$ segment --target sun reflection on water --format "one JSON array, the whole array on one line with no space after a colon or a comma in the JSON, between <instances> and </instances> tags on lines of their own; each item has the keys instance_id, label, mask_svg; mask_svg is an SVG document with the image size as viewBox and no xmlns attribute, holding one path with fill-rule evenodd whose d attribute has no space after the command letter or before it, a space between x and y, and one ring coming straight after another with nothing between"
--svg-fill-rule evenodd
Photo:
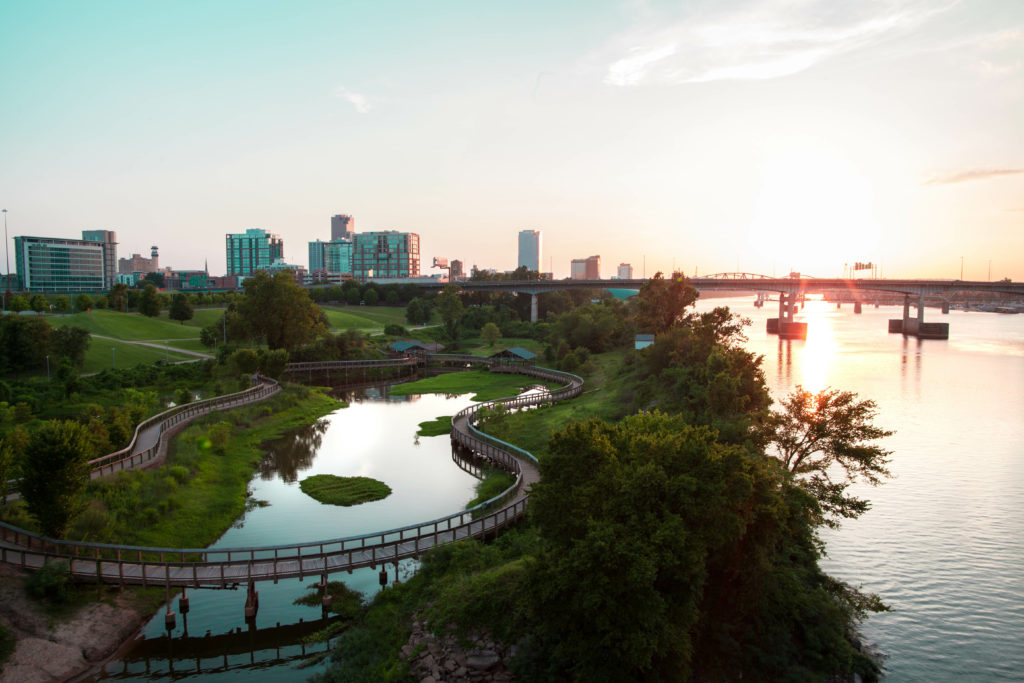
<instances>
[{"instance_id":1,"label":"sun reflection on water","mask_svg":"<svg viewBox=\"0 0 1024 683\"><path fill-rule=\"evenodd\" d=\"M819 392L828 386L829 371L836 353L833 320L834 315L830 304L824 300L808 297L801 313L796 317L807 324L807 337L800 359L801 374L803 379L802 384L804 389L815 393Z\"/></svg>"}]
</instances>

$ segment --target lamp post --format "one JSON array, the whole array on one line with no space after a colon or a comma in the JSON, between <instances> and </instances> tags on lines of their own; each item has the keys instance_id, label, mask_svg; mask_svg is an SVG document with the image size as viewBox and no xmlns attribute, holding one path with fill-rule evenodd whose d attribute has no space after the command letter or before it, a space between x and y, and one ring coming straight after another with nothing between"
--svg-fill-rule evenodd
<instances>
[{"instance_id":1,"label":"lamp post","mask_svg":"<svg viewBox=\"0 0 1024 683\"><path fill-rule=\"evenodd\" d=\"M6 313L6 303L10 296L9 258L9 251L7 229L7 210L5 207L2 211L4 219L5 249L6 268L5 271L5 293L3 299L3 312Z\"/></svg>"},{"instance_id":2,"label":"lamp post","mask_svg":"<svg viewBox=\"0 0 1024 683\"><path fill-rule=\"evenodd\" d=\"M115 347L111 347L112 357L112 369L116 369L116 364Z\"/></svg>"},{"instance_id":3,"label":"lamp post","mask_svg":"<svg viewBox=\"0 0 1024 683\"><path fill-rule=\"evenodd\" d=\"M49 359L49 355L46 355L46 361L47 377L48 383L50 380L50 370Z\"/></svg>"}]
</instances>

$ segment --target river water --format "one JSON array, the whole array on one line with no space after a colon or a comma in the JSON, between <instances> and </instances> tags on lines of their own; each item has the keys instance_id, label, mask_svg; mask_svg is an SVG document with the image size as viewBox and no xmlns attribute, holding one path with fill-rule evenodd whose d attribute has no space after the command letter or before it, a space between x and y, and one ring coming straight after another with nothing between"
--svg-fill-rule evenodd
<instances>
[{"instance_id":1,"label":"river water","mask_svg":"<svg viewBox=\"0 0 1024 683\"><path fill-rule=\"evenodd\" d=\"M810 301L796 318L809 323L807 341L783 341L765 333L765 319L776 315L777 307L754 308L752 297L700 302L700 309L723 304L752 319L747 347L761 356L772 396L781 397L798 385L817 391L827 386L852 391L879 404L879 425L897 432L884 443L892 452L892 481L857 493L872 500L872 510L825 536L830 554L823 564L831 574L881 596L893 610L869 618L862 628L865 640L886 655L887 681L1024 681L1024 319L1024 315L927 311L926 319L950 322L949 341L917 340L887 333L887 318L901 316L901 307L866 308L857 316L851 307ZM468 397L427 396L386 400L373 391L314 426L273 446L266 468L252 480L253 498L271 502L253 509L217 543L225 547L334 538L399 526L452 513L472 497L475 480L453 464L447 437L415 438L416 424L468 406ZM103 677L143 680L302 680L321 667L299 670L293 665L303 654L327 647L299 645L293 632L271 627L304 621L291 631L311 631L323 626L318 609L291 605L315 580L259 583L260 608L255 631L243 626L244 591L192 591L187 625L179 613L172 639L166 639L162 611L144 630L145 639L106 667ZM352 508L324 507L302 494L295 481L318 472L375 477L395 490L388 499ZM378 573L368 569L339 577L368 596L378 590Z\"/></svg>"},{"instance_id":2,"label":"river water","mask_svg":"<svg viewBox=\"0 0 1024 683\"><path fill-rule=\"evenodd\" d=\"M856 316L852 306L809 301L797 319L808 323L807 341L783 341L765 332L765 318L777 316L777 303L756 309L752 299L708 300L700 308L723 304L752 319L747 348L764 356L763 369L774 398L782 397L799 384L815 392L827 386L852 391L879 404L879 425L897 432L884 443L892 452L892 479L878 487L860 487L855 493L872 501L872 510L826 535L829 556L823 565L829 573L881 596L892 612L870 616L862 629L865 639L886 654L887 681L1024 681L1024 316L927 310L925 320L950 323L950 340L920 340L887 333L887 319L901 317L903 307L866 307Z\"/></svg>"}]
</instances>

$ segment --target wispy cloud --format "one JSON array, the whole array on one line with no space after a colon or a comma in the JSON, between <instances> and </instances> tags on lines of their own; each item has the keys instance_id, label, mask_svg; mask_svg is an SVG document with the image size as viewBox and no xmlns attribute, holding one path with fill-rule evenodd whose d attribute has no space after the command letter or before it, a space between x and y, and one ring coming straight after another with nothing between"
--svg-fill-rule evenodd
<instances>
[{"instance_id":1,"label":"wispy cloud","mask_svg":"<svg viewBox=\"0 0 1024 683\"><path fill-rule=\"evenodd\" d=\"M355 109L358 113L367 113L373 109L373 105L366 96L352 91L343 86L338 85L335 90L335 96L352 104Z\"/></svg>"},{"instance_id":2,"label":"wispy cloud","mask_svg":"<svg viewBox=\"0 0 1024 683\"><path fill-rule=\"evenodd\" d=\"M692 83L734 79L771 79L795 74L836 55L862 49L910 32L948 7L920 0L861 0L855 3L837 3L832 0L745 0L737 5L721 3L665 21L648 21L614 38L601 52L606 68L604 83L615 86Z\"/></svg>"},{"instance_id":3,"label":"wispy cloud","mask_svg":"<svg viewBox=\"0 0 1024 683\"><path fill-rule=\"evenodd\" d=\"M943 185L978 180L985 180L1003 176L1020 174L1024 173L1024 168L1013 168L1009 169L977 169L965 171L951 172L938 172L931 174L933 175L922 184L926 185Z\"/></svg>"}]
</instances>

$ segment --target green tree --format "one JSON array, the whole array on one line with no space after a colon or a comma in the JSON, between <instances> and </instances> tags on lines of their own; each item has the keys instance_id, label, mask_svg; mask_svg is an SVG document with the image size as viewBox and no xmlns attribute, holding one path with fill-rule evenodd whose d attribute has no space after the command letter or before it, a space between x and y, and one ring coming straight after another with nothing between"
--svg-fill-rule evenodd
<instances>
[{"instance_id":1,"label":"green tree","mask_svg":"<svg viewBox=\"0 0 1024 683\"><path fill-rule=\"evenodd\" d=\"M748 510L753 507L751 479L757 474L755 461L737 447L716 443L712 430L685 424L681 419L656 412L628 417L615 425L596 420L573 424L551 438L548 456L541 462L542 478L531 492L531 511L546 545L534 578L535 606L542 619L541 634L555 642L552 657L577 680L684 680L688 677L710 554L741 540Z\"/></svg>"},{"instance_id":2,"label":"green tree","mask_svg":"<svg viewBox=\"0 0 1024 683\"><path fill-rule=\"evenodd\" d=\"M283 349L275 350L262 350L258 355L258 368L261 373L275 379L280 379L283 375L289 360L289 355L287 351Z\"/></svg>"},{"instance_id":3,"label":"green tree","mask_svg":"<svg viewBox=\"0 0 1024 683\"><path fill-rule=\"evenodd\" d=\"M290 272L283 271L271 276L259 270L254 276L246 279L243 285L246 294L238 305L239 314L255 336L266 339L267 345L272 349L283 349L291 351L311 342L327 332L326 319L321 310L309 297L308 292L297 284Z\"/></svg>"},{"instance_id":4,"label":"green tree","mask_svg":"<svg viewBox=\"0 0 1024 683\"><path fill-rule=\"evenodd\" d=\"M89 471L88 461L92 456L89 435L85 426L77 422L52 420L45 423L31 434L24 452L20 490L30 514L38 520L43 534L53 538L62 537L71 521L80 509L80 494L87 484Z\"/></svg>"},{"instance_id":5,"label":"green tree","mask_svg":"<svg viewBox=\"0 0 1024 683\"><path fill-rule=\"evenodd\" d=\"M367 287L363 294L363 300L366 305L376 305L379 301L379 294L377 289L371 287Z\"/></svg>"},{"instance_id":6,"label":"green tree","mask_svg":"<svg viewBox=\"0 0 1024 683\"><path fill-rule=\"evenodd\" d=\"M488 322L481 328L481 340L492 348L501 337L501 332L499 327L493 322Z\"/></svg>"},{"instance_id":7,"label":"green tree","mask_svg":"<svg viewBox=\"0 0 1024 683\"><path fill-rule=\"evenodd\" d=\"M441 316L446 338L457 345L459 335L459 328L464 309L459 293L459 287L453 284L445 285L444 291L436 298L436 306Z\"/></svg>"},{"instance_id":8,"label":"green tree","mask_svg":"<svg viewBox=\"0 0 1024 683\"><path fill-rule=\"evenodd\" d=\"M70 308L70 302L69 298L65 295L60 295L55 298L54 305L54 309L59 313L66 313Z\"/></svg>"},{"instance_id":9,"label":"green tree","mask_svg":"<svg viewBox=\"0 0 1024 683\"><path fill-rule=\"evenodd\" d=\"M49 309L49 303L45 296L39 293L32 295L29 303L32 310L37 313L41 314Z\"/></svg>"},{"instance_id":10,"label":"green tree","mask_svg":"<svg viewBox=\"0 0 1024 683\"><path fill-rule=\"evenodd\" d=\"M8 309L14 313L18 313L29 310L29 303L24 296L16 294L10 297L8 301Z\"/></svg>"},{"instance_id":11,"label":"green tree","mask_svg":"<svg viewBox=\"0 0 1024 683\"><path fill-rule=\"evenodd\" d=\"M139 312L148 317L153 318L159 316L161 309L161 301L155 286L151 283L147 283L139 298Z\"/></svg>"},{"instance_id":12,"label":"green tree","mask_svg":"<svg viewBox=\"0 0 1024 683\"><path fill-rule=\"evenodd\" d=\"M699 295L697 291L681 273L674 273L671 280L666 280L660 271L642 286L639 295L639 306L637 314L637 327L642 332L658 334L667 332L683 320L686 314L686 309L694 304Z\"/></svg>"},{"instance_id":13,"label":"green tree","mask_svg":"<svg viewBox=\"0 0 1024 683\"><path fill-rule=\"evenodd\" d=\"M49 346L51 354L56 356L70 359L73 365L80 368L84 362L84 358L90 343L90 334L86 329L74 326L62 326L53 329L50 335L50 342Z\"/></svg>"},{"instance_id":14,"label":"green tree","mask_svg":"<svg viewBox=\"0 0 1024 683\"><path fill-rule=\"evenodd\" d=\"M82 293L75 297L75 307L78 312L85 312L89 310L93 307L93 299L88 294Z\"/></svg>"},{"instance_id":15,"label":"green tree","mask_svg":"<svg viewBox=\"0 0 1024 683\"><path fill-rule=\"evenodd\" d=\"M182 293L176 293L173 297L169 312L169 317L174 320L179 320L183 326L184 321L192 319L194 315L193 309L188 294Z\"/></svg>"},{"instance_id":16,"label":"green tree","mask_svg":"<svg viewBox=\"0 0 1024 683\"><path fill-rule=\"evenodd\" d=\"M163 288L165 285L165 277L163 272L151 272L146 274L140 283L148 283L157 288Z\"/></svg>"},{"instance_id":17,"label":"green tree","mask_svg":"<svg viewBox=\"0 0 1024 683\"><path fill-rule=\"evenodd\" d=\"M429 302L421 298L417 297L411 300L407 305L406 316L407 322L414 325L419 324L425 324L430 321L431 313L431 307Z\"/></svg>"},{"instance_id":18,"label":"green tree","mask_svg":"<svg viewBox=\"0 0 1024 683\"><path fill-rule=\"evenodd\" d=\"M856 518L869 509L870 501L852 496L847 490L852 483L859 481L875 486L891 475L887 467L892 453L874 442L895 433L876 426L877 406L873 400L858 400L855 393L827 388L817 393L808 392L799 386L781 402L781 410L775 411L767 425L771 433L770 439L776 457L801 486L817 499L823 514L822 523L837 528L842 518Z\"/></svg>"},{"instance_id":19,"label":"green tree","mask_svg":"<svg viewBox=\"0 0 1024 683\"><path fill-rule=\"evenodd\" d=\"M259 357L257 353L250 349L239 349L232 354L229 360L229 364L234 368L237 373L251 375L258 369L259 363Z\"/></svg>"},{"instance_id":20,"label":"green tree","mask_svg":"<svg viewBox=\"0 0 1024 683\"><path fill-rule=\"evenodd\" d=\"M108 298L111 309L123 312L127 310L127 294L128 288L126 284L122 283L117 283L111 287Z\"/></svg>"}]
</instances>

